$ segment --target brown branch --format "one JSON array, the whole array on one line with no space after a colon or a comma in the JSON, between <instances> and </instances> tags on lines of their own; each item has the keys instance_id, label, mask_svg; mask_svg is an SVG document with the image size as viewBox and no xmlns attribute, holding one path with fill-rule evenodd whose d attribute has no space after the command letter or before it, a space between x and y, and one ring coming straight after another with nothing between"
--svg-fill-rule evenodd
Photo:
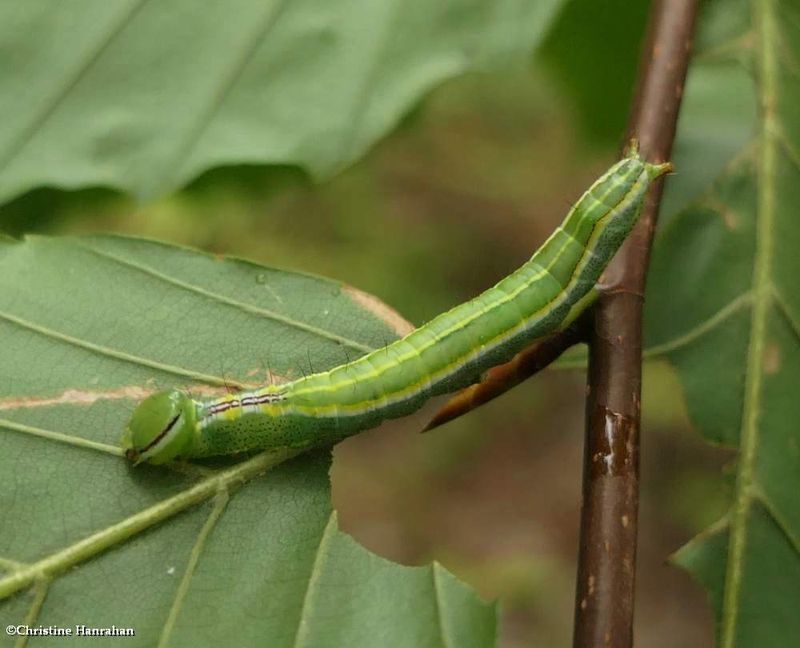
<instances>
[{"instance_id":1,"label":"brown branch","mask_svg":"<svg viewBox=\"0 0 800 648\"><path fill-rule=\"evenodd\" d=\"M509 362L491 368L479 382L459 391L440 408L422 431L426 432L446 423L494 399L543 369L557 359L566 349L587 339L590 318L584 317L585 313L569 326L535 342L521 351Z\"/></svg>"},{"instance_id":2,"label":"brown branch","mask_svg":"<svg viewBox=\"0 0 800 648\"><path fill-rule=\"evenodd\" d=\"M632 636L639 479L639 446L643 293L654 230L664 181L657 180L650 190L639 223L607 269L603 282L609 287L595 305L590 347L580 544L576 590L574 644L575 648L593 648L603 646L630 647ZM626 140L637 137L642 155L650 161L664 161L670 156L683 89L697 9L697 0L655 0L652 6L647 40L644 48L635 100Z\"/></svg>"}]
</instances>

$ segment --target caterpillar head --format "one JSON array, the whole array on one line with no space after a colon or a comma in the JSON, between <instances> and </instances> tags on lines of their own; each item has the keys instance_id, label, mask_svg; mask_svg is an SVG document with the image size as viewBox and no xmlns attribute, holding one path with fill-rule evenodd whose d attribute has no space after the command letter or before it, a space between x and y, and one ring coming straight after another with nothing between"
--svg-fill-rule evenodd
<instances>
[{"instance_id":1,"label":"caterpillar head","mask_svg":"<svg viewBox=\"0 0 800 648\"><path fill-rule=\"evenodd\" d=\"M122 442L126 457L136 464L146 461L155 464L161 464L171 460L181 453L192 441L195 424L195 410L194 401L182 391L171 390L154 394L146 398L136 407L125 431Z\"/></svg>"},{"instance_id":2,"label":"caterpillar head","mask_svg":"<svg viewBox=\"0 0 800 648\"><path fill-rule=\"evenodd\" d=\"M594 183L578 203L581 219L586 223L602 226L593 232L593 236L599 237L607 226L611 226L615 237L620 244L639 217L646 193L652 181L674 169L670 162L658 163L651 163L643 159L639 154L635 144L632 144L626 155ZM580 228L576 228L580 234Z\"/></svg>"}]
</instances>

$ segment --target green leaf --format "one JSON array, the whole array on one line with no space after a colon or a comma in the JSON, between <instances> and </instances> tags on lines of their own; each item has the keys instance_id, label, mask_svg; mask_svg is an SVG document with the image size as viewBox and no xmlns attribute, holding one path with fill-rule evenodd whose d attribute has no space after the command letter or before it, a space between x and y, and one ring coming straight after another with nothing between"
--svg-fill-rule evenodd
<instances>
[{"instance_id":1,"label":"green leaf","mask_svg":"<svg viewBox=\"0 0 800 648\"><path fill-rule=\"evenodd\" d=\"M629 2L625 0L569 0L542 46L542 59L556 72L555 79L574 100L581 126L585 134L600 143L617 143L624 130L632 96L640 47L648 12L649 2Z\"/></svg>"},{"instance_id":2,"label":"green leaf","mask_svg":"<svg viewBox=\"0 0 800 648\"><path fill-rule=\"evenodd\" d=\"M676 139L672 154L672 160L678 171L670 177L660 208L660 222L662 229L676 213L701 196L723 171L726 164L752 139L756 115L756 105L750 72L751 49L748 8L744 0L714 0L705 4L695 39L693 60L684 89Z\"/></svg>"},{"instance_id":3,"label":"green leaf","mask_svg":"<svg viewBox=\"0 0 800 648\"><path fill-rule=\"evenodd\" d=\"M0 598L0 619L4 625L134 627L139 645L169 645L374 646L377 637L393 646L489 646L494 644L495 611L437 564L410 569L376 557L339 530L330 503L327 452L304 456L273 467L287 456L265 453L235 464L133 468L119 454L120 435L134 402L156 389L177 386L205 394L225 392L226 385L281 380L329 367L393 339L410 325L376 299L336 282L142 240L111 237L0 239L0 511Z\"/></svg>"},{"instance_id":4,"label":"green leaf","mask_svg":"<svg viewBox=\"0 0 800 648\"><path fill-rule=\"evenodd\" d=\"M321 179L353 162L429 90L446 79L463 73L523 62L542 37L562 0L483 2L479 0L455 0L449 3L298 0L244 0L203 2L201 9L192 0L163 0L159 2L80 0L67 3L36 2L4 3L0 8L0 78L4 82L0 103L0 201L42 184L68 188L105 185L148 197L177 188L213 166L248 163L295 164Z\"/></svg>"},{"instance_id":5,"label":"green leaf","mask_svg":"<svg viewBox=\"0 0 800 648\"><path fill-rule=\"evenodd\" d=\"M800 199L800 119L796 108L800 99L800 11L797 4L783 0L755 0L753 25L730 44L738 60L747 62L741 47L754 46L755 92L759 109L754 138L728 165L711 189L661 230L651 270L647 309L648 355L664 355L679 369L691 418L710 441L739 448L731 512L712 531L693 540L675 558L708 587L718 616L720 646L791 646L800 634L800 468L800 401L793 392L800 379L800 293L796 287L800 269L800 221L797 216Z\"/></svg>"}]
</instances>

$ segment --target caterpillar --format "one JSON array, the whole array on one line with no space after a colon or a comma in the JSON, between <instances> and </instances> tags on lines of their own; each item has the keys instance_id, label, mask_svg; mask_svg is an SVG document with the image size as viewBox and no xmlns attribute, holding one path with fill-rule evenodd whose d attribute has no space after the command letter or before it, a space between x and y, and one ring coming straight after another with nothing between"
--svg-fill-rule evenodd
<instances>
[{"instance_id":1,"label":"caterpillar","mask_svg":"<svg viewBox=\"0 0 800 648\"><path fill-rule=\"evenodd\" d=\"M174 459L199 458L260 450L330 445L360 431L374 427L386 419L400 417L418 409L432 396L452 392L475 382L486 369L506 361L531 342L567 326L594 299L596 281L635 224L651 181L672 169L671 163L653 164L642 160L634 143L624 157L594 182L568 212L564 221L523 266L475 298L449 310L399 340L344 365L289 382L201 401L178 389L149 395L136 407L122 438L126 457L135 463L161 464Z\"/></svg>"}]
</instances>

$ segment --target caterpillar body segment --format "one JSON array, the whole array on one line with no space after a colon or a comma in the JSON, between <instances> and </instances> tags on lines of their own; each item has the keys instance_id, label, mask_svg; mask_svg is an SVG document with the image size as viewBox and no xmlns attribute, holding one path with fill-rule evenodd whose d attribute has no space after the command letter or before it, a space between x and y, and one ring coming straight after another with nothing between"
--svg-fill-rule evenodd
<instances>
[{"instance_id":1,"label":"caterpillar body segment","mask_svg":"<svg viewBox=\"0 0 800 648\"><path fill-rule=\"evenodd\" d=\"M127 457L136 462L163 463L175 458L205 457L266 449L297 448L331 444L389 419L411 414L432 396L458 390L476 381L486 369L510 359L524 346L569 324L592 300L595 283L636 222L651 181L670 170L672 165L643 162L634 148L628 155L605 173L580 198L557 229L523 266L477 297L443 313L405 337L343 365L290 382L232 394L214 400L196 400L177 390L158 393L143 400L135 411L123 437Z\"/></svg>"}]
</instances>

